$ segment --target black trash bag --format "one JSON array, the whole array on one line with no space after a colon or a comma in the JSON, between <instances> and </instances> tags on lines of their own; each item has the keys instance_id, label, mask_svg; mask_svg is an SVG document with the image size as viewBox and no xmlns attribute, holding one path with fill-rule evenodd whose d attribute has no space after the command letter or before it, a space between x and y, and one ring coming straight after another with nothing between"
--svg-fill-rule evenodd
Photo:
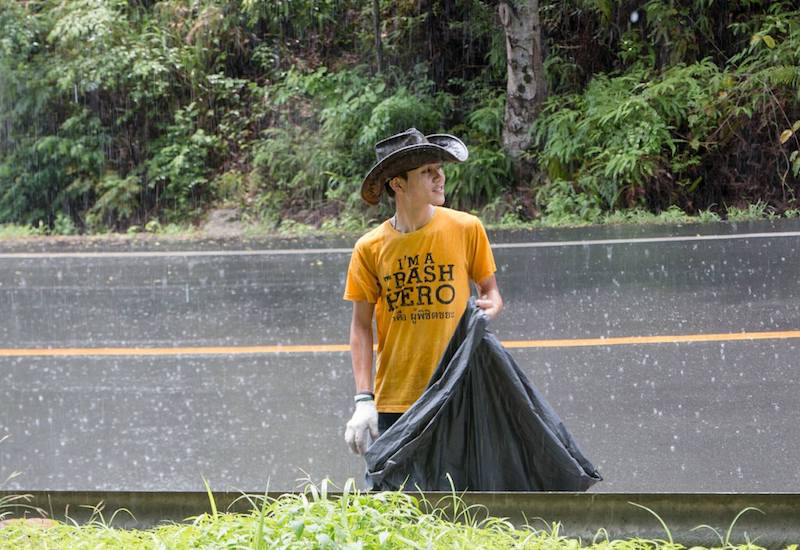
<instances>
[{"instance_id":1,"label":"black trash bag","mask_svg":"<svg viewBox=\"0 0 800 550\"><path fill-rule=\"evenodd\" d=\"M602 478L594 467L583 455L563 423L541 394L535 389L497 338L486 330L487 319L471 300L425 392L366 452L367 482L373 490L419 489L427 491L584 491Z\"/></svg>"}]
</instances>

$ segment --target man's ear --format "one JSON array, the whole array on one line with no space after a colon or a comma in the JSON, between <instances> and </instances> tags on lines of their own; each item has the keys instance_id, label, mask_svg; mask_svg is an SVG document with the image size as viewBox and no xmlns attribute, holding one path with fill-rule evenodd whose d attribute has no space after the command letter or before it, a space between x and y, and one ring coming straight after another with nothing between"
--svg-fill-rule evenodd
<instances>
[{"instance_id":1,"label":"man's ear","mask_svg":"<svg viewBox=\"0 0 800 550\"><path fill-rule=\"evenodd\" d=\"M396 177L391 178L389 182L390 187L394 190L395 194L402 190L402 188L400 184L403 179L398 176L394 176Z\"/></svg>"}]
</instances>

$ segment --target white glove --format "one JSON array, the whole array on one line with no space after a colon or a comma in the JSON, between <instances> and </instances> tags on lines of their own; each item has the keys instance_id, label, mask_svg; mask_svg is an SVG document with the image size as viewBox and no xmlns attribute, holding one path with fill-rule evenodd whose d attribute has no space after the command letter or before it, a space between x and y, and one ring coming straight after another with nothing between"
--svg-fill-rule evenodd
<instances>
[{"instance_id":1,"label":"white glove","mask_svg":"<svg viewBox=\"0 0 800 550\"><path fill-rule=\"evenodd\" d=\"M346 423L345 440L353 453L363 455L366 451L370 443L370 437L377 440L378 434L378 414L374 400L357 401L354 414L350 420Z\"/></svg>"}]
</instances>

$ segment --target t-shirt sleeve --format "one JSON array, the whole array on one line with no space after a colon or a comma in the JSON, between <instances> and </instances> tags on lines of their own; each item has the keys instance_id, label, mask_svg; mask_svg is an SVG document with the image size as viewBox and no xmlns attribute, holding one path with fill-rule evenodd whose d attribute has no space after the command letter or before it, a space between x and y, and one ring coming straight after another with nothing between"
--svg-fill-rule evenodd
<instances>
[{"instance_id":1,"label":"t-shirt sleeve","mask_svg":"<svg viewBox=\"0 0 800 550\"><path fill-rule=\"evenodd\" d=\"M349 265L346 279L345 290L343 298L350 301L365 301L371 303L376 303L380 294L380 286L376 275L367 257L368 249L359 243L357 243L353 251Z\"/></svg>"},{"instance_id":2,"label":"t-shirt sleeve","mask_svg":"<svg viewBox=\"0 0 800 550\"><path fill-rule=\"evenodd\" d=\"M480 220L476 219L472 231L472 260L470 264L470 278L476 282L481 282L496 272L496 266L488 238L485 230Z\"/></svg>"}]
</instances>

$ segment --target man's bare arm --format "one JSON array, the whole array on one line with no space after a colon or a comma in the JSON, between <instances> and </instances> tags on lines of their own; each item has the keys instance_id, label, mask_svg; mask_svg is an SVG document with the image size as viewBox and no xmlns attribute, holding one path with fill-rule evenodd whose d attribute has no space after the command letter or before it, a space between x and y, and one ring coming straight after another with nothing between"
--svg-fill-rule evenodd
<instances>
[{"instance_id":1,"label":"man's bare arm","mask_svg":"<svg viewBox=\"0 0 800 550\"><path fill-rule=\"evenodd\" d=\"M350 332L350 345L354 378L355 380L356 392L373 391L373 342L372 323L374 308L374 304L362 301L355 301L353 305L353 311Z\"/></svg>"},{"instance_id":2,"label":"man's bare arm","mask_svg":"<svg viewBox=\"0 0 800 550\"><path fill-rule=\"evenodd\" d=\"M498 288L496 278L494 274L477 283L479 297L476 301L476 305L481 308L490 320L496 318L503 308L503 301Z\"/></svg>"}]
</instances>

